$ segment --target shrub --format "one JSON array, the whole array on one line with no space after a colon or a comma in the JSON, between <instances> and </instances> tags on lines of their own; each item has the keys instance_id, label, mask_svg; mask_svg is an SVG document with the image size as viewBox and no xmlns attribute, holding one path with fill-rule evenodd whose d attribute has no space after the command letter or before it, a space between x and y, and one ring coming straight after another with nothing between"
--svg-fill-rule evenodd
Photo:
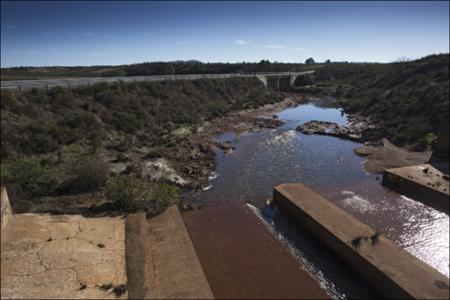
<instances>
[{"instance_id":1,"label":"shrub","mask_svg":"<svg viewBox=\"0 0 450 300\"><path fill-rule=\"evenodd\" d=\"M64 192L77 193L90 192L98 190L105 185L108 175L108 167L101 157L94 155L88 156L80 156L74 160L67 170L67 172L69 179L65 184L63 188Z\"/></svg>"},{"instance_id":2,"label":"shrub","mask_svg":"<svg viewBox=\"0 0 450 300\"><path fill-rule=\"evenodd\" d=\"M117 129L126 133L132 133L138 129L140 128L140 123L138 119L132 114L124 112L118 112L114 113L114 124Z\"/></svg>"},{"instance_id":3,"label":"shrub","mask_svg":"<svg viewBox=\"0 0 450 300\"><path fill-rule=\"evenodd\" d=\"M0 106L2 110L8 110L12 111L16 110L19 106L19 104L16 99L13 93L12 93L8 91L2 91L0 99Z\"/></svg>"},{"instance_id":4,"label":"shrub","mask_svg":"<svg viewBox=\"0 0 450 300\"><path fill-rule=\"evenodd\" d=\"M42 196L51 195L55 192L60 180L60 177L55 167L43 164L37 158L27 158L18 160L3 168L2 169L1 179L2 183L11 184L16 185L19 194L25 198L32 198Z\"/></svg>"},{"instance_id":5,"label":"shrub","mask_svg":"<svg viewBox=\"0 0 450 300\"><path fill-rule=\"evenodd\" d=\"M106 186L106 197L117 205L119 209L128 212L132 212L138 210L146 210L148 214L153 216L158 214L165 210L172 201L178 196L178 192L177 188L171 185L163 183L147 182L142 179L139 179L133 176L121 176L110 178Z\"/></svg>"},{"instance_id":6,"label":"shrub","mask_svg":"<svg viewBox=\"0 0 450 300\"><path fill-rule=\"evenodd\" d=\"M143 158L145 159L149 159L160 158L162 157L161 152L162 152L162 148L158 147L152 147Z\"/></svg>"}]
</instances>

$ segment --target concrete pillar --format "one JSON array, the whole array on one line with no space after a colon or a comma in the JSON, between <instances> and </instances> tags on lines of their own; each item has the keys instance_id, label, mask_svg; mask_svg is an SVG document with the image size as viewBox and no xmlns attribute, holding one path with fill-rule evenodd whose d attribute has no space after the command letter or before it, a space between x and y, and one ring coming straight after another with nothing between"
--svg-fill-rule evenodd
<instances>
[{"instance_id":1,"label":"concrete pillar","mask_svg":"<svg viewBox=\"0 0 450 300\"><path fill-rule=\"evenodd\" d=\"M260 80L264 85L266 87L268 87L267 81L267 77L262 75L256 75L256 78Z\"/></svg>"},{"instance_id":2,"label":"concrete pillar","mask_svg":"<svg viewBox=\"0 0 450 300\"><path fill-rule=\"evenodd\" d=\"M298 75L290 75L290 87L292 88L294 85L296 78L297 80Z\"/></svg>"},{"instance_id":3,"label":"concrete pillar","mask_svg":"<svg viewBox=\"0 0 450 300\"><path fill-rule=\"evenodd\" d=\"M1 207L1 229L3 230L6 226L9 221L13 218L13 215L8 196L7 191L5 187L1 187L1 193L0 197Z\"/></svg>"}]
</instances>

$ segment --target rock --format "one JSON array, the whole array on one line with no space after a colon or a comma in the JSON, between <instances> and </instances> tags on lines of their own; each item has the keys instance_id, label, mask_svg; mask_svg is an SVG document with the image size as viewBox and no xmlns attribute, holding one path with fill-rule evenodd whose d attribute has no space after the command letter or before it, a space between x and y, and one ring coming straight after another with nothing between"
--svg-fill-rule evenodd
<instances>
[{"instance_id":1,"label":"rock","mask_svg":"<svg viewBox=\"0 0 450 300\"><path fill-rule=\"evenodd\" d=\"M138 168L139 173L142 178L147 178L153 180L164 180L177 185L182 186L186 186L189 182L176 173L176 172L170 165L168 161L163 158L147 160L141 163Z\"/></svg>"},{"instance_id":2,"label":"rock","mask_svg":"<svg viewBox=\"0 0 450 300\"><path fill-rule=\"evenodd\" d=\"M297 130L305 134L317 134L334 136L338 137L352 140L357 141L362 141L362 135L365 130L369 127L366 122L358 118L349 121L349 123L345 126L341 126L337 124L332 122L320 121L316 120L310 121L298 127L297 126Z\"/></svg>"}]
</instances>

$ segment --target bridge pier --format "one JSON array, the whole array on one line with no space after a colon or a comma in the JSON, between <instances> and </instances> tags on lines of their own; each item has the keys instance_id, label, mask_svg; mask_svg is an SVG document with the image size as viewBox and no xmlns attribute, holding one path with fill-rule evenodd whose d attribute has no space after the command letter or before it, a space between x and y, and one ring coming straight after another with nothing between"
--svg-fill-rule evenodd
<instances>
[{"instance_id":1,"label":"bridge pier","mask_svg":"<svg viewBox=\"0 0 450 300\"><path fill-rule=\"evenodd\" d=\"M287 92L291 91L292 86L295 81L296 75L294 79L292 79L293 75L285 75L273 76L267 75L265 76L257 76L259 80L261 80L265 85L267 87L273 90L278 91Z\"/></svg>"},{"instance_id":2,"label":"bridge pier","mask_svg":"<svg viewBox=\"0 0 450 300\"><path fill-rule=\"evenodd\" d=\"M257 75L256 78L261 81L264 85L266 87L268 87L267 76L261 76Z\"/></svg>"}]
</instances>

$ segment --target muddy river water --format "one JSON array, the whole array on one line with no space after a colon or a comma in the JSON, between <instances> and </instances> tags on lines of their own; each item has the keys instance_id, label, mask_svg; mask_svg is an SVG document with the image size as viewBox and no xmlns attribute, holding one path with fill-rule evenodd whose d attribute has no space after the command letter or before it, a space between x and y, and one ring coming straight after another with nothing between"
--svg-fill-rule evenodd
<instances>
[{"instance_id":1,"label":"muddy river water","mask_svg":"<svg viewBox=\"0 0 450 300\"><path fill-rule=\"evenodd\" d=\"M287 123L279 128L245 133L238 135L230 131L216 138L221 141L230 141L236 148L231 154L225 155L219 149L216 158L217 176L211 176L211 188L201 193L200 200L204 205L241 201L249 203L276 236L287 245L303 266L336 298L359 297L371 297L369 289L363 289L357 279L343 271L341 265L320 245L309 237L307 233L289 223L279 211L270 209L265 203L271 198L273 186L281 183L300 182L312 188L337 205L368 225L379 231L408 251L445 275L449 277L449 216L406 197L391 191L381 186L381 175L367 173L363 167L364 158L354 154L353 150L358 147L359 143L328 136L306 135L294 130L297 126L311 120L329 121L344 125L347 121L346 115L338 109L325 107L323 100L312 103L304 104L278 112L278 117Z\"/></svg>"}]
</instances>

